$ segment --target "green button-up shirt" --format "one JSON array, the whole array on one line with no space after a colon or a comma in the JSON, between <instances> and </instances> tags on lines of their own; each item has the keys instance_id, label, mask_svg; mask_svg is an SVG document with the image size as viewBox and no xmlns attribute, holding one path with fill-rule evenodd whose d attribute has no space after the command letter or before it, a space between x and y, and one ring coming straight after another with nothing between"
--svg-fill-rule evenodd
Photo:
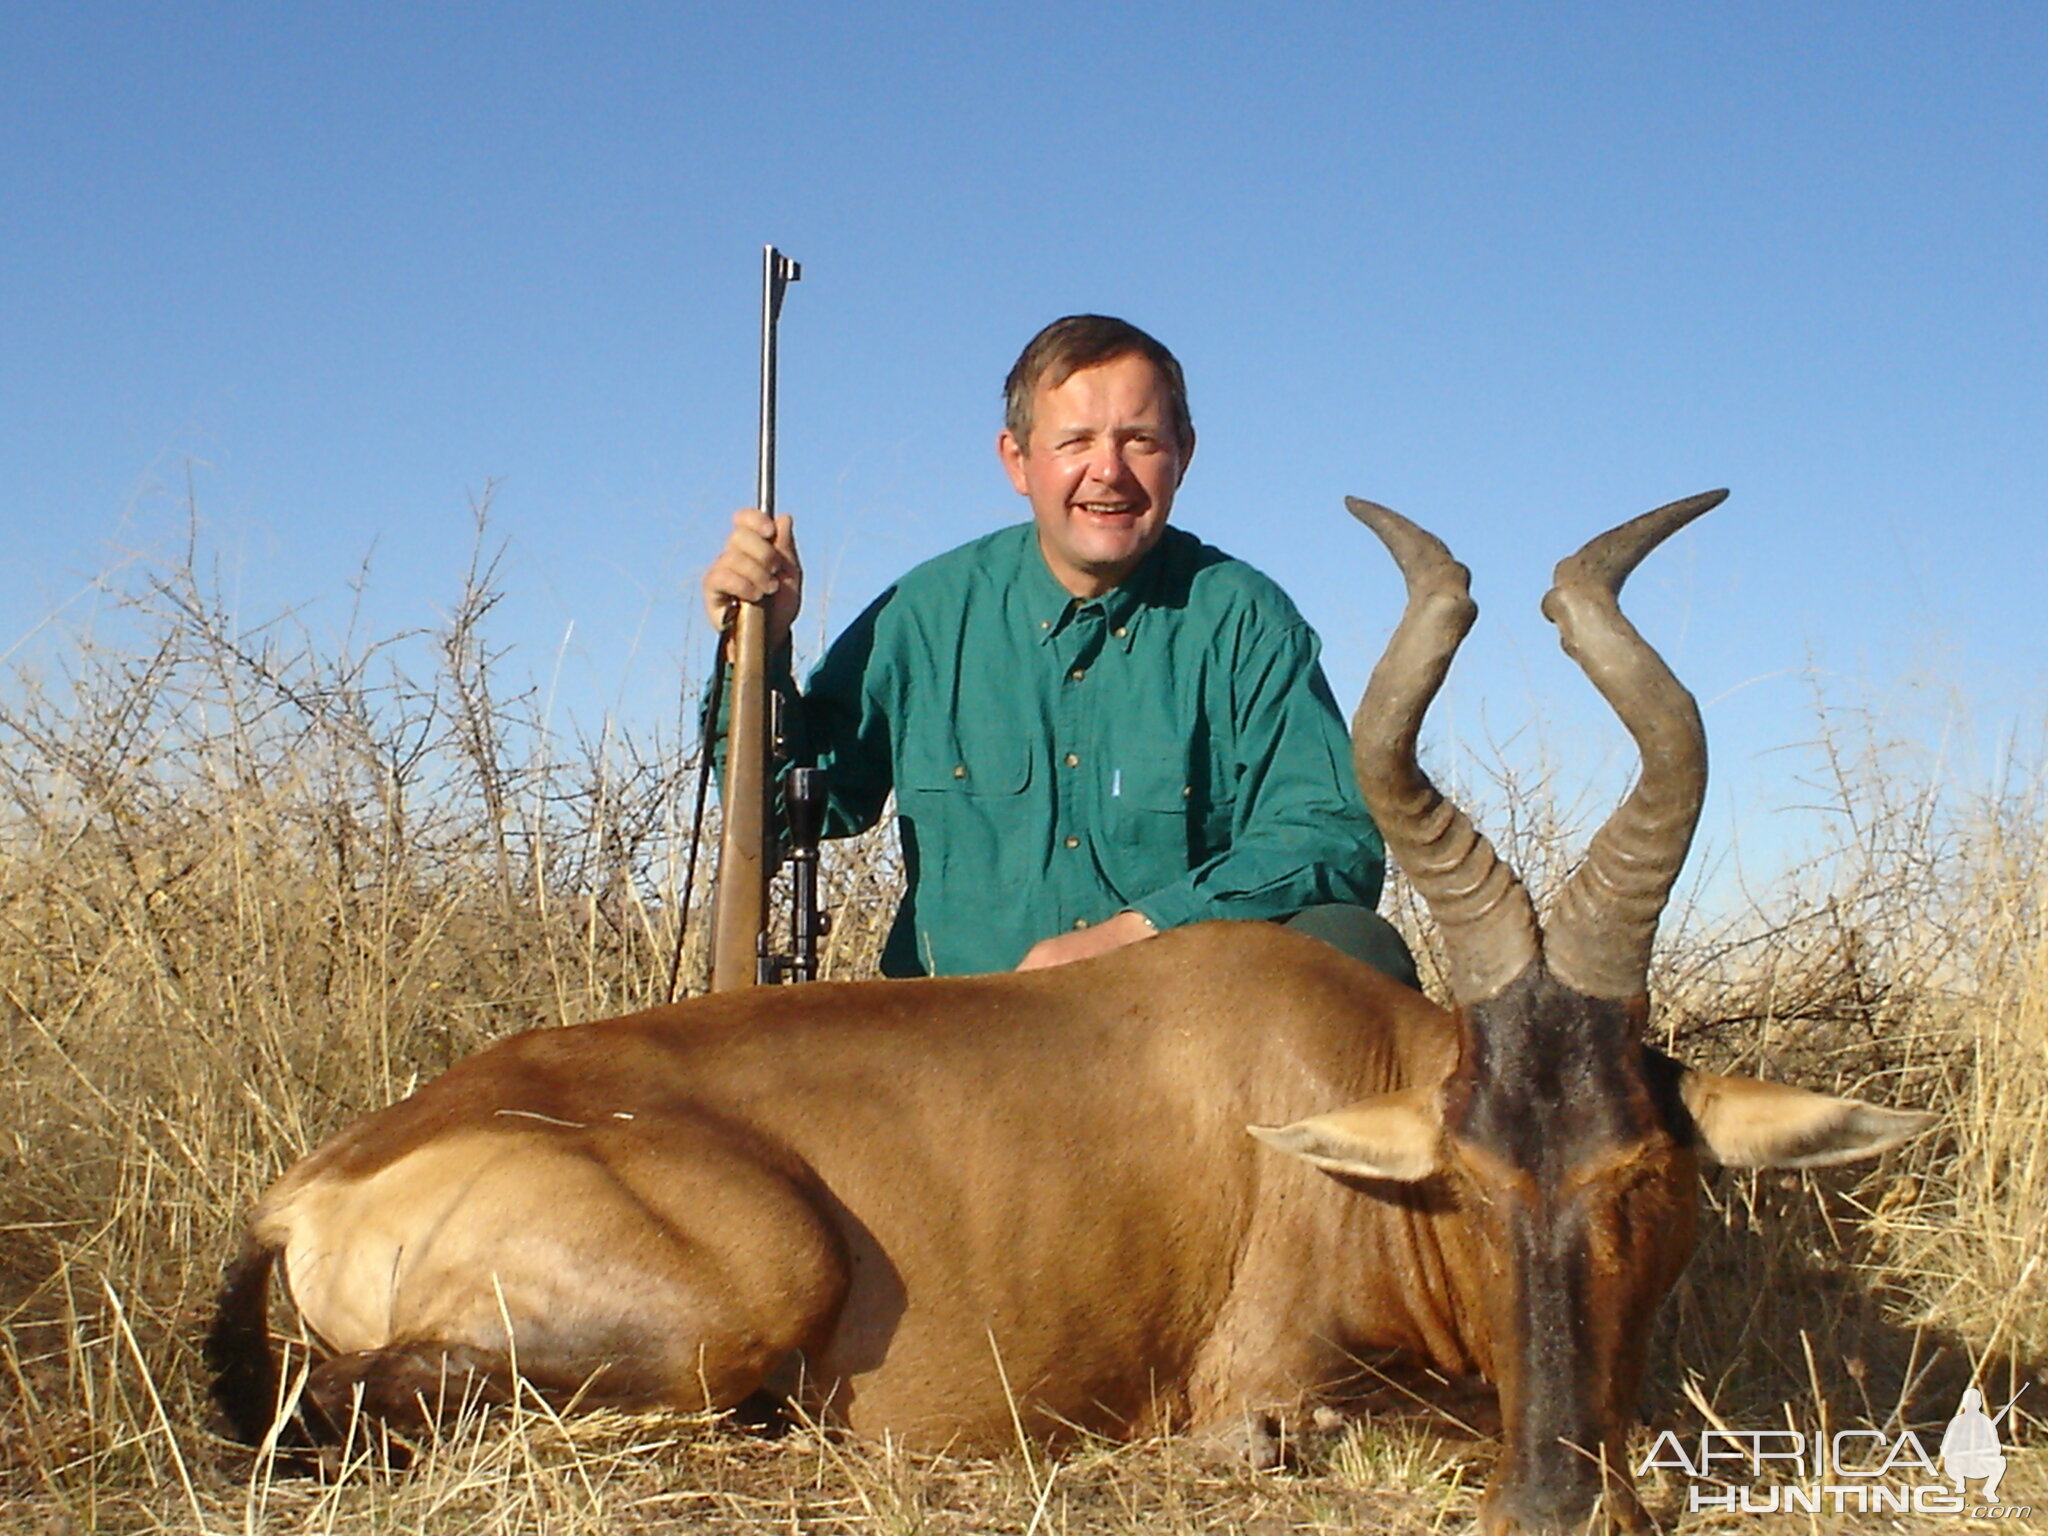
<instances>
[{"instance_id":1,"label":"green button-up shirt","mask_svg":"<svg viewBox=\"0 0 2048 1536\"><path fill-rule=\"evenodd\" d=\"M785 728L794 758L827 770L829 837L872 827L894 791L908 884L882 959L885 975L960 974L1012 968L1036 940L1136 909L1161 930L1209 918L1270 919L1324 902L1376 905L1383 877L1383 844L1357 794L1345 728L1318 663L1319 641L1283 592L1261 573L1173 528L1126 582L1097 599L1076 600L1055 581L1028 524L1006 528L917 567L875 601L832 646L799 698L784 666Z\"/></svg>"}]
</instances>

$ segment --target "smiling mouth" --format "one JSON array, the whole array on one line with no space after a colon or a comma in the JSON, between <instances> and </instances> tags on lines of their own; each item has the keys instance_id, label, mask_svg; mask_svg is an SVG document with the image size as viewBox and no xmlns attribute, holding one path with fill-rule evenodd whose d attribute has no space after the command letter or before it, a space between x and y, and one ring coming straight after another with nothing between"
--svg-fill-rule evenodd
<instances>
[{"instance_id":1,"label":"smiling mouth","mask_svg":"<svg viewBox=\"0 0 2048 1536\"><path fill-rule=\"evenodd\" d=\"M1139 510L1136 506L1125 503L1085 502L1073 504L1076 509L1092 516L1108 517L1135 516Z\"/></svg>"}]
</instances>

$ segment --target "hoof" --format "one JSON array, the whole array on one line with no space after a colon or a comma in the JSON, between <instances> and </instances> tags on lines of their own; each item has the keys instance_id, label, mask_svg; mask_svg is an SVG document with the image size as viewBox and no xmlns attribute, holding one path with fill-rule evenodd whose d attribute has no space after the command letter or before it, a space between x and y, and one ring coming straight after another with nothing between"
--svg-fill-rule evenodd
<instances>
[{"instance_id":1,"label":"hoof","mask_svg":"<svg viewBox=\"0 0 2048 1536\"><path fill-rule=\"evenodd\" d=\"M1281 1470L1289 1463L1289 1440L1277 1415L1264 1412L1248 1412L1194 1435L1194 1441L1199 1458L1209 1465L1248 1468L1262 1472Z\"/></svg>"}]
</instances>

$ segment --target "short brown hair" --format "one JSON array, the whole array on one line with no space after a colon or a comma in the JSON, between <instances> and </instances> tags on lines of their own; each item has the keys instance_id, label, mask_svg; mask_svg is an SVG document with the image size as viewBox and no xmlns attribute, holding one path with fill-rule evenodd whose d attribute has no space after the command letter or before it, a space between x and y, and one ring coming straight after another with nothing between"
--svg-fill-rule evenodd
<instances>
[{"instance_id":1,"label":"short brown hair","mask_svg":"<svg viewBox=\"0 0 2048 1536\"><path fill-rule=\"evenodd\" d=\"M1167 383L1176 445L1185 453L1192 443L1193 429L1182 368L1164 344L1130 323L1110 316L1084 314L1064 317L1043 328L1022 351L1005 380L1005 427L1020 446L1028 444L1032 423L1032 398L1040 385L1055 389L1078 371L1130 355L1142 356L1153 364Z\"/></svg>"}]
</instances>

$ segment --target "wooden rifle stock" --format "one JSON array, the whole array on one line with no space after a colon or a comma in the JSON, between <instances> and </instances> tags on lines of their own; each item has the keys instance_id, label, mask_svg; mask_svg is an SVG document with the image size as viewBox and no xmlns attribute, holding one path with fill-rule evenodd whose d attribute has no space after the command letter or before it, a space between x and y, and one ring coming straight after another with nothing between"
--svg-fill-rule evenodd
<instances>
[{"instance_id":1,"label":"wooden rifle stock","mask_svg":"<svg viewBox=\"0 0 2048 1536\"><path fill-rule=\"evenodd\" d=\"M760 940L766 926L769 873L768 824L769 713L772 703L767 673L767 613L760 603L739 604L730 636L732 678L729 691L726 767L721 797L722 823L712 959L711 990L722 991L754 985L758 981Z\"/></svg>"},{"instance_id":2,"label":"wooden rifle stock","mask_svg":"<svg viewBox=\"0 0 2048 1536\"><path fill-rule=\"evenodd\" d=\"M773 696L768 674L767 615L764 603L739 603L728 642L732 675L728 702L727 757L721 797L722 823L712 955L711 991L722 991L755 985L760 979L769 881L772 870L768 800ZM800 278L800 266L770 246L764 248L757 508L772 519L775 513L776 328L785 285Z\"/></svg>"}]
</instances>

